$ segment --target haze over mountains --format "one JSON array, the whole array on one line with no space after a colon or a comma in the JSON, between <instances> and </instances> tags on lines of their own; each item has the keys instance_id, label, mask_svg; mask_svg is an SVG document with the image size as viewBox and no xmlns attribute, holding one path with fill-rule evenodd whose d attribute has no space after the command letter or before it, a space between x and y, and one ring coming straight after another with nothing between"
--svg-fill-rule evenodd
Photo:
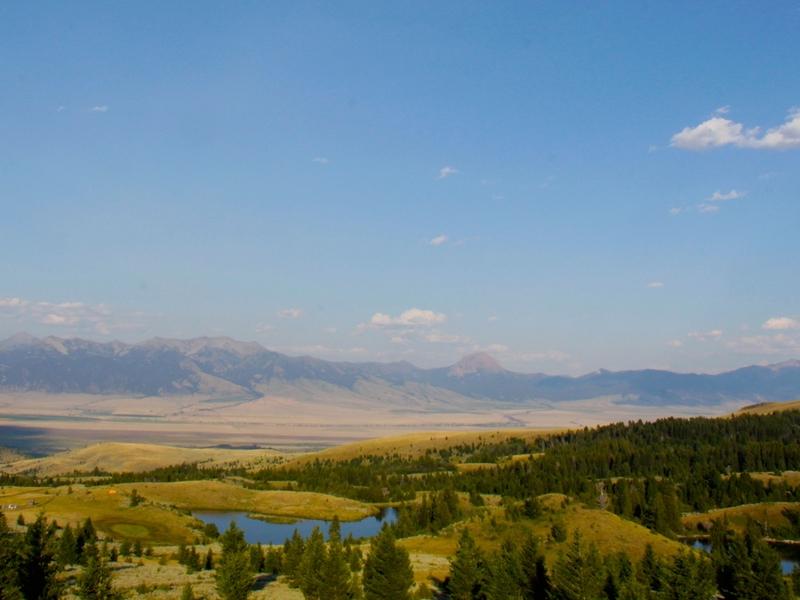
<instances>
[{"instance_id":1,"label":"haze over mountains","mask_svg":"<svg viewBox=\"0 0 800 600\"><path fill-rule=\"evenodd\" d=\"M337 390L369 399L374 396L388 398L421 397L440 406L453 402L507 405L519 405L537 401L562 402L612 396L628 403L644 405L710 405L733 401L748 403L789 400L800 397L800 360L765 366L749 366L719 374L688 374L657 370L611 371L603 370L576 377L518 373L506 370L487 354L470 355L448 368L421 369L408 362L382 363L332 362L305 356L293 357L269 350L256 343L238 341L225 337L182 340L155 338L135 345L118 342L102 343L80 339L40 338L19 334L0 342L0 392L29 392L97 394L121 394L164 397L197 394L224 399L255 399L279 390L281 395L308 394L311 388L318 399L323 399L327 389L334 398Z\"/></svg>"}]
</instances>

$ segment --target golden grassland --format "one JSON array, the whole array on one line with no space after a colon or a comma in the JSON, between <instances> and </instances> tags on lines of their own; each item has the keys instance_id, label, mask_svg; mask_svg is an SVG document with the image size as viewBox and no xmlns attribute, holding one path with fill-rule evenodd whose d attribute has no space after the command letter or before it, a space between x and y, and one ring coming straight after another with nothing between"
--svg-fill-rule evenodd
<instances>
[{"instance_id":1,"label":"golden grassland","mask_svg":"<svg viewBox=\"0 0 800 600\"><path fill-rule=\"evenodd\" d=\"M8 461L4 464L0 464L0 470L12 473L33 472L40 476L55 476L78 472L87 473L97 469L104 472L142 472L164 467L186 463L198 463L208 467L229 467L242 466L246 468L255 468L281 461L282 454L269 449L246 450L222 448L190 448L164 445L137 443L105 442L59 453L42 458Z\"/></svg>"},{"instance_id":2,"label":"golden grassland","mask_svg":"<svg viewBox=\"0 0 800 600\"><path fill-rule=\"evenodd\" d=\"M182 509L199 510L243 511L284 517L330 519L337 515L341 520L356 520L377 514L377 507L354 500L320 493L282 490L251 490L232 483L219 481L187 481L185 482L153 483L135 483L116 486L124 493L129 493L134 488L148 500L172 505Z\"/></svg>"},{"instance_id":3,"label":"golden grassland","mask_svg":"<svg viewBox=\"0 0 800 600\"><path fill-rule=\"evenodd\" d=\"M177 563L175 557L177 546L155 548L152 557L133 557L110 563L114 589L124 597L134 597L144 599L179 600L184 587L187 583L191 585L196 598L218 599L215 581L215 572L203 570L188 574L186 567ZM299 590L290 588L284 578L280 578L276 581L264 575L257 577L254 589L248 597L257 600L302 600L303 596ZM197 551L203 556L209 547L218 558L221 550L218 544L207 546L196 546ZM63 578L68 584L74 582L82 568L74 567ZM70 600L77 599L74 588L68 588L73 593L67 593L61 596Z\"/></svg>"},{"instance_id":4,"label":"golden grassland","mask_svg":"<svg viewBox=\"0 0 800 600\"><path fill-rule=\"evenodd\" d=\"M11 522L22 514L26 522L32 521L40 513L62 525L77 525L89 516L102 533L115 539L126 539L161 544L192 543L198 536L202 523L187 513L191 510L203 510L240 511L291 518L308 518L354 520L377 514L377 507L352 500L318 493L283 491L259 491L246 489L231 483L216 481L194 481L190 482L146 483L86 487L82 485L64 486L52 488L0 487L0 503ZM130 506L130 498L133 488L144 498L144 502L134 507Z\"/></svg>"},{"instance_id":5,"label":"golden grassland","mask_svg":"<svg viewBox=\"0 0 800 600\"><path fill-rule=\"evenodd\" d=\"M763 472L752 472L748 474L753 478L760 481L766 485L770 483L779 483L783 482L793 487L800 486L800 471L784 471L779 474Z\"/></svg>"},{"instance_id":6,"label":"golden grassland","mask_svg":"<svg viewBox=\"0 0 800 600\"><path fill-rule=\"evenodd\" d=\"M745 529L748 519L773 527L789 526L789 522L782 513L786 508L796 510L800 509L800 503L794 502L765 502L737 506L728 508L716 509L702 513L696 513L685 515L682 519L685 528L690 531L698 531L701 524L704 529L708 529L715 520L726 519L731 528L741 531Z\"/></svg>"},{"instance_id":7,"label":"golden grassland","mask_svg":"<svg viewBox=\"0 0 800 600\"><path fill-rule=\"evenodd\" d=\"M780 402L769 402L761 403L744 407L739 410L735 414L739 415L743 414L760 415L770 414L770 413L800 409L800 400L794 400L796 401Z\"/></svg>"},{"instance_id":8,"label":"golden grassland","mask_svg":"<svg viewBox=\"0 0 800 600\"><path fill-rule=\"evenodd\" d=\"M68 524L75 526L90 517L98 530L105 535L117 539L139 540L148 543L189 543L197 537L201 523L192 517L170 507L145 503L135 507L130 507L130 496L105 486L91 487L77 485L69 487L45 488L0 487L0 502L9 521L14 521L21 513L26 522L31 522L40 513L64 526ZM16 509L9 509L9 505L15 505Z\"/></svg>"},{"instance_id":9,"label":"golden grassland","mask_svg":"<svg viewBox=\"0 0 800 600\"><path fill-rule=\"evenodd\" d=\"M422 456L429 450L441 450L461 445L486 443L495 444L514 438L529 440L565 431L562 429L544 429L522 428L518 429L422 432L364 440L330 448L314 453L300 455L287 461L287 466L301 466L316 459L323 460L344 461L368 455L395 455L407 458L414 458Z\"/></svg>"}]
</instances>

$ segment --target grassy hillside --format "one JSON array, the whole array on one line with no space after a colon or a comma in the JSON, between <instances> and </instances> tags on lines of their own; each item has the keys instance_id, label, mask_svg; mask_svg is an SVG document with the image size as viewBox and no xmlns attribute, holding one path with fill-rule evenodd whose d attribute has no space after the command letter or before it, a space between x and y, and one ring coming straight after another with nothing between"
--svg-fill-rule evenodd
<instances>
[{"instance_id":1,"label":"grassy hillside","mask_svg":"<svg viewBox=\"0 0 800 600\"><path fill-rule=\"evenodd\" d=\"M176 544L191 542L197 535L196 529L202 525L190 516L165 506L147 503L131 508L128 494L106 487L86 487L77 485L69 487L41 488L0 487L0 503L6 507L5 512L9 521L14 523L21 513L26 522L32 522L41 511L50 519L56 520L60 525L77 525L90 517L100 532L116 539L140 540L144 542ZM9 509L8 505L16 505L16 509Z\"/></svg>"},{"instance_id":2,"label":"grassy hillside","mask_svg":"<svg viewBox=\"0 0 800 600\"><path fill-rule=\"evenodd\" d=\"M318 452L300 455L287 461L287 466L300 466L316 459L325 460L343 461L367 455L395 455L405 458L413 458L423 456L426 451L444 449L464 444L495 444L514 438L529 440L564 430L527 428L520 429L484 430L423 432L378 438L350 443L326 449Z\"/></svg>"},{"instance_id":3,"label":"grassy hillside","mask_svg":"<svg viewBox=\"0 0 800 600\"><path fill-rule=\"evenodd\" d=\"M519 547L530 532L542 541L544 554L549 565L553 564L575 532L579 532L586 543L595 543L603 555L624 552L637 561L642 557L648 544L652 546L657 555L667 557L687 548L684 544L655 533L640 525L624 519L606 510L589 508L560 494L548 494L539 498L546 508L541 516L533 520L523 518L516 521L508 520L499 504L499 498L488 498L487 507L476 511L470 518L446 528L437 535L419 535L402 539L398 542L410 552L417 582L432 577L443 579L449 572L449 558L455 554L461 530L466 526L485 554L490 554L498 550L505 539L512 539ZM567 541L559 542L552 539L551 530L554 523L563 524L568 534Z\"/></svg>"},{"instance_id":4,"label":"grassy hillside","mask_svg":"<svg viewBox=\"0 0 800 600\"><path fill-rule=\"evenodd\" d=\"M116 487L123 493L129 493L135 487L144 498L150 501L164 503L188 510L218 510L243 511L284 517L328 519L338 516L342 520L355 520L376 514L379 510L374 506L349 499L320 493L277 490L260 491L247 489L232 483L217 481L187 481L185 482L124 484Z\"/></svg>"},{"instance_id":5,"label":"grassy hillside","mask_svg":"<svg viewBox=\"0 0 800 600\"><path fill-rule=\"evenodd\" d=\"M776 412L800 409L800 400L793 400L795 401L779 402L766 402L743 407L735 414L741 414L762 415Z\"/></svg>"},{"instance_id":6,"label":"grassy hillside","mask_svg":"<svg viewBox=\"0 0 800 600\"><path fill-rule=\"evenodd\" d=\"M800 503L792 502L764 502L711 510L707 512L685 515L682 520L687 530L692 531L700 531L707 530L714 520L726 519L732 528L740 531L744 530L748 520L752 520L761 525L770 528L779 528L788 527L790 523L783 514L784 509L791 509L796 510L800 509Z\"/></svg>"},{"instance_id":7,"label":"grassy hillside","mask_svg":"<svg viewBox=\"0 0 800 600\"><path fill-rule=\"evenodd\" d=\"M0 487L0 502L9 521L13 523L21 513L27 523L34 520L40 512L64 525L68 523L75 525L90 517L100 531L117 539L139 539L146 542L175 544L194 540L202 523L187 514L189 510L243 511L292 518L313 518L330 519L337 515L343 520L353 520L376 514L376 507L351 500L312 492L260 491L249 490L231 483L215 481L194 481L166 483L142 483L111 486L12 487ZM145 501L136 507L130 507L130 496L134 487Z\"/></svg>"},{"instance_id":8,"label":"grassy hillside","mask_svg":"<svg viewBox=\"0 0 800 600\"><path fill-rule=\"evenodd\" d=\"M92 472L95 468L105 472L141 472L163 467L185 463L201 463L208 466L231 467L241 465L251 467L262 466L280 459L282 455L275 451L265 449L251 450L243 450L219 448L189 448L161 445L137 443L118 443L100 443L42 458L11 461L0 466L0 470L12 473L32 472L40 476L54 476L77 472Z\"/></svg>"}]
</instances>

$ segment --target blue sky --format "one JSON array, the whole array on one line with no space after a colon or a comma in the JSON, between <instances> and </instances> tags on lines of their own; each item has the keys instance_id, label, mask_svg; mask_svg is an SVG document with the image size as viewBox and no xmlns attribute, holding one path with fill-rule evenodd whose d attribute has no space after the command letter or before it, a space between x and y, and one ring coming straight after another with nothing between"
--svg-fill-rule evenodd
<instances>
[{"instance_id":1,"label":"blue sky","mask_svg":"<svg viewBox=\"0 0 800 600\"><path fill-rule=\"evenodd\" d=\"M800 81L795 64L800 52L800 1L767 3L725 2L313 3L5 3L0 6L0 257L0 337L23 329L35 334L133 340L162 336L228 335L287 352L344 360L408 360L424 366L444 365L472 351L489 350L506 366L525 371L567 372L648 367L709 371L800 356Z\"/></svg>"}]
</instances>

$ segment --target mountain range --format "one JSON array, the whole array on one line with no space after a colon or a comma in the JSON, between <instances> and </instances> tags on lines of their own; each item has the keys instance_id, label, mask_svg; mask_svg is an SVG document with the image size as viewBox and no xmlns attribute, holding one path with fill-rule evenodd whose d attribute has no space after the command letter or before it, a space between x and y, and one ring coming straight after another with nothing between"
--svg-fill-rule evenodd
<instances>
[{"instance_id":1,"label":"mountain range","mask_svg":"<svg viewBox=\"0 0 800 600\"><path fill-rule=\"evenodd\" d=\"M196 394L224 398L259 398L278 386L283 391L292 386L313 384L324 389L373 394L377 389L396 393L424 389L426 397L445 403L452 398L511 405L540 401L559 402L612 396L630 403L649 405L700 405L736 401L752 403L791 400L800 397L800 360L764 366L748 366L720 374L679 373L662 370L598 371L577 377L508 371L488 354L473 354L448 367L424 369L407 362L378 363L333 362L306 356L294 357L269 350L256 343L238 341L223 337L182 340L155 338L134 345L115 341L104 343L75 338L37 337L18 334L0 342L0 392L32 392L167 396Z\"/></svg>"}]
</instances>

